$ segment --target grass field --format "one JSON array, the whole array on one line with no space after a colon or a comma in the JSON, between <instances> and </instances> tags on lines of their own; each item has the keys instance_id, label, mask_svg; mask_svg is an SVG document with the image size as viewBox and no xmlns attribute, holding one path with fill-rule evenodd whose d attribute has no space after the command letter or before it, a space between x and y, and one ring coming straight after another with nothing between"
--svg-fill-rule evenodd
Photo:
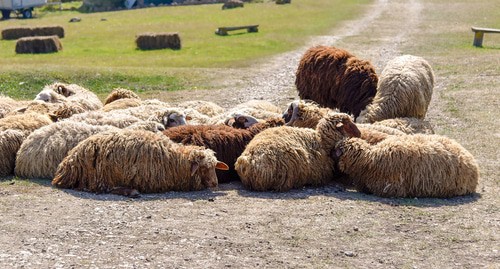
<instances>
[{"instance_id":1,"label":"grass field","mask_svg":"<svg viewBox=\"0 0 500 269\"><path fill-rule=\"evenodd\" d=\"M247 3L244 8L222 10L220 5L173 6L88 14L82 14L76 11L68 11L38 12L37 18L29 20L14 19L0 22L0 28L24 26L59 25L64 27L66 36L62 39L63 51L54 54L38 55L15 55L15 41L1 40L0 45L0 92L16 98L29 98L44 85L55 80L80 84L101 94L109 92L113 87L126 87L137 91L160 90L176 90L194 87L203 88L203 78L191 70L195 68L222 68L247 66L257 60L301 46L307 37L323 34L339 22L357 16L366 0L345 1L337 0L296 0L293 5L277 5L273 3ZM147 32L179 32L182 43L182 50L165 50L143 51L137 50L135 44L135 35ZM216 28L222 26L248 25L259 24L259 32L248 34L244 31L234 32L224 37L213 34ZM83 20L78 23L68 23L71 17L79 17Z\"/></svg>"}]
</instances>

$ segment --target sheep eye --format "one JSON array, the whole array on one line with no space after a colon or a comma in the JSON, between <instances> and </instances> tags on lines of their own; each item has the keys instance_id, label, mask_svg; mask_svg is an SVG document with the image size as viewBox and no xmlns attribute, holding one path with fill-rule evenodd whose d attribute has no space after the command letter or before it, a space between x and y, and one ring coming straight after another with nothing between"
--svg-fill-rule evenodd
<instances>
[{"instance_id":1,"label":"sheep eye","mask_svg":"<svg viewBox=\"0 0 500 269\"><path fill-rule=\"evenodd\" d=\"M176 121L173 119L168 119L169 124L170 123L174 123Z\"/></svg>"}]
</instances>

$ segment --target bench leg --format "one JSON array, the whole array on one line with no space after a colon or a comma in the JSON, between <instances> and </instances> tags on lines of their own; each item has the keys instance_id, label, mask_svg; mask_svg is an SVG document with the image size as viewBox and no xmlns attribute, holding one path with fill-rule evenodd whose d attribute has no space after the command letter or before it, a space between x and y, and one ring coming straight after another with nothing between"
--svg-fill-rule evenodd
<instances>
[{"instance_id":1,"label":"bench leg","mask_svg":"<svg viewBox=\"0 0 500 269\"><path fill-rule=\"evenodd\" d=\"M258 32L258 28L256 27L251 27L249 28L248 28L247 32L250 32L248 33L253 32Z\"/></svg>"},{"instance_id":2,"label":"bench leg","mask_svg":"<svg viewBox=\"0 0 500 269\"><path fill-rule=\"evenodd\" d=\"M473 45L477 47L482 47L483 38L484 34L485 33L481 32L477 31L479 32L475 32L474 37Z\"/></svg>"}]
</instances>

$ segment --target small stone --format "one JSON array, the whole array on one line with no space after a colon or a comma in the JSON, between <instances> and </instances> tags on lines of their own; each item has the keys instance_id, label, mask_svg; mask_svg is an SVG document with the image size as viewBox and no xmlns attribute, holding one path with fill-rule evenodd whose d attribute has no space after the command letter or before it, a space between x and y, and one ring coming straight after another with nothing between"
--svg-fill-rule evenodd
<instances>
[{"instance_id":1,"label":"small stone","mask_svg":"<svg viewBox=\"0 0 500 269\"><path fill-rule=\"evenodd\" d=\"M351 257L355 257L356 255L354 252L350 251L346 251L344 252L345 256Z\"/></svg>"}]
</instances>

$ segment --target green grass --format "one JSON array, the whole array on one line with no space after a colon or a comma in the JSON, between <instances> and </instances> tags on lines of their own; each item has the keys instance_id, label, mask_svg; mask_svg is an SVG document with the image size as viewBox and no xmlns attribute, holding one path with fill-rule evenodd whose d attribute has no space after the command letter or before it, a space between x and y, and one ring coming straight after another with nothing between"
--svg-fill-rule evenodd
<instances>
[{"instance_id":1,"label":"green grass","mask_svg":"<svg viewBox=\"0 0 500 269\"><path fill-rule=\"evenodd\" d=\"M37 18L30 20L15 19L0 22L0 28L21 26L60 25L64 27L66 36L62 40L64 50L58 53L41 55L15 55L15 41L0 41L0 93L6 93L15 98L20 98L37 92L45 84L56 80L80 84L98 92L107 92L114 87L123 87L135 90L175 90L193 87L203 88L203 85L193 85L198 79L192 70L199 68L235 68L247 66L260 59L299 47L311 36L325 34L341 21L355 17L369 0L344 1L340 0L296 0L290 5L277 5L273 3L246 3L244 8L221 10L221 5L173 6L111 12L85 14L70 10L45 12L39 11ZM182 43L182 50L165 50L143 51L137 50L135 44L135 35L146 32L179 32ZM229 36L220 36L213 34L216 28L222 26L248 25L259 24L259 33L231 32ZM83 20L78 23L68 23L71 17L79 17ZM20 82L26 90L17 95Z\"/></svg>"}]
</instances>

